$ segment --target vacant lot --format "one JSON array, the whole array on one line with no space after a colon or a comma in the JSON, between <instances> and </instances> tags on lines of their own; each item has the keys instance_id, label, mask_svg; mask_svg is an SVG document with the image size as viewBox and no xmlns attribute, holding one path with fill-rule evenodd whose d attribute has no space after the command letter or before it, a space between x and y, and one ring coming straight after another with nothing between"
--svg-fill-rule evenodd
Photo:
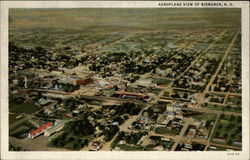
<instances>
[{"instance_id":1,"label":"vacant lot","mask_svg":"<svg viewBox=\"0 0 250 160\"><path fill-rule=\"evenodd\" d=\"M15 95L10 94L9 97L9 112L21 113L25 113L28 114L33 113L39 109L38 107L30 103L24 103L24 99L22 97Z\"/></svg>"},{"instance_id":2,"label":"vacant lot","mask_svg":"<svg viewBox=\"0 0 250 160\"><path fill-rule=\"evenodd\" d=\"M38 107L32 104L28 103L18 104L14 103L10 103L9 110L11 112L22 113L26 113L28 114L33 113L39 109Z\"/></svg>"}]
</instances>

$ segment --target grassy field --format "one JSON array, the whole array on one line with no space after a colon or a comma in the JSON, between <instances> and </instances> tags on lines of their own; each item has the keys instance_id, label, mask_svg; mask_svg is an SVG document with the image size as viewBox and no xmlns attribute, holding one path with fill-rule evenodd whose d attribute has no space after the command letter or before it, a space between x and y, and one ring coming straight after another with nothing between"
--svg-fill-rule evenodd
<instances>
[{"instance_id":1,"label":"grassy field","mask_svg":"<svg viewBox=\"0 0 250 160\"><path fill-rule=\"evenodd\" d=\"M155 132L159 134L164 134L177 135L181 132L180 131L172 130L170 130L165 127L159 127L155 129Z\"/></svg>"},{"instance_id":2,"label":"grassy field","mask_svg":"<svg viewBox=\"0 0 250 160\"><path fill-rule=\"evenodd\" d=\"M220 105L210 104L202 104L202 107L206 107L214 110L225 111L231 111L241 113L241 106L233 107L229 105L227 106Z\"/></svg>"},{"instance_id":3,"label":"grassy field","mask_svg":"<svg viewBox=\"0 0 250 160\"><path fill-rule=\"evenodd\" d=\"M121 150L128 151L141 151L144 149L142 147L128 146L130 145L123 144L119 144L116 146L120 147Z\"/></svg>"},{"instance_id":4,"label":"grassy field","mask_svg":"<svg viewBox=\"0 0 250 160\"><path fill-rule=\"evenodd\" d=\"M28 114L36 112L39 108L38 107L34 105L29 103L25 103L21 104L10 103L9 110L11 112L22 113L26 113Z\"/></svg>"},{"instance_id":5,"label":"grassy field","mask_svg":"<svg viewBox=\"0 0 250 160\"><path fill-rule=\"evenodd\" d=\"M164 79L152 78L152 82L158 85L164 85L162 84L166 85L170 83L172 81Z\"/></svg>"},{"instance_id":6,"label":"grassy field","mask_svg":"<svg viewBox=\"0 0 250 160\"><path fill-rule=\"evenodd\" d=\"M241 122L241 117L231 116L221 115L221 116L216 125L215 131L214 132L213 137L219 137L225 139L225 144L233 144L234 141L242 142L241 141L242 132L241 134L242 125Z\"/></svg>"},{"instance_id":7,"label":"grassy field","mask_svg":"<svg viewBox=\"0 0 250 160\"><path fill-rule=\"evenodd\" d=\"M35 127L28 121L25 121L15 126L14 128L10 129L9 130L9 135L17 138L25 138L28 134L29 133L35 129L37 128Z\"/></svg>"},{"instance_id":8,"label":"grassy field","mask_svg":"<svg viewBox=\"0 0 250 160\"><path fill-rule=\"evenodd\" d=\"M195 119L200 120L215 120L216 119L216 115L214 114L205 113L202 113L200 114L195 115L191 116Z\"/></svg>"},{"instance_id":9,"label":"grassy field","mask_svg":"<svg viewBox=\"0 0 250 160\"><path fill-rule=\"evenodd\" d=\"M10 125L21 119L23 118L17 119L15 118L19 115L17 114L9 114L9 123Z\"/></svg>"},{"instance_id":10,"label":"grassy field","mask_svg":"<svg viewBox=\"0 0 250 160\"><path fill-rule=\"evenodd\" d=\"M226 103L229 104L230 104L230 102L234 105L241 105L241 96L229 96L227 99Z\"/></svg>"}]
</instances>

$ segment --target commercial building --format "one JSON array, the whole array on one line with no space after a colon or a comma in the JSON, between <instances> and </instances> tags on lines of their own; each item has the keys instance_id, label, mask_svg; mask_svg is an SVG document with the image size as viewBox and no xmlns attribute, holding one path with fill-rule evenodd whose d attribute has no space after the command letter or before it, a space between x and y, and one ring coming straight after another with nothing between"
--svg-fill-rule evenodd
<instances>
[{"instance_id":1,"label":"commercial building","mask_svg":"<svg viewBox=\"0 0 250 160\"><path fill-rule=\"evenodd\" d=\"M115 93L118 97L125 98L141 99L147 99L150 97L147 95L138 93L124 92L115 92Z\"/></svg>"},{"instance_id":2,"label":"commercial building","mask_svg":"<svg viewBox=\"0 0 250 160\"><path fill-rule=\"evenodd\" d=\"M65 122L64 120L60 120L56 121L54 125L50 128L48 128L48 129L44 131L44 136L49 136L56 132L60 131L64 126Z\"/></svg>"},{"instance_id":3,"label":"commercial building","mask_svg":"<svg viewBox=\"0 0 250 160\"><path fill-rule=\"evenodd\" d=\"M45 130L52 127L53 125L53 123L51 122L49 122L43 125L37 129L30 133L29 132L28 138L32 138L32 139L42 134L42 132L43 134Z\"/></svg>"},{"instance_id":4,"label":"commercial building","mask_svg":"<svg viewBox=\"0 0 250 160\"><path fill-rule=\"evenodd\" d=\"M91 78L86 78L88 79L77 79L76 81L76 85L86 85L95 81Z\"/></svg>"}]
</instances>

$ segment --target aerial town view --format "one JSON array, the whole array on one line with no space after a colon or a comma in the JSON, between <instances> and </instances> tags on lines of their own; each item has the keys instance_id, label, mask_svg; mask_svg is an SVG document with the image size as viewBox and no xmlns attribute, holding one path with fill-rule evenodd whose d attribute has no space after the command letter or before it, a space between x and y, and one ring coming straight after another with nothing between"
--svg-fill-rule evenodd
<instances>
[{"instance_id":1,"label":"aerial town view","mask_svg":"<svg viewBox=\"0 0 250 160\"><path fill-rule=\"evenodd\" d=\"M241 92L242 88L241 65L241 9L181 8L115 8L34 9L9 9L9 16L9 117L9 151L234 151L242 151L242 112Z\"/></svg>"}]
</instances>

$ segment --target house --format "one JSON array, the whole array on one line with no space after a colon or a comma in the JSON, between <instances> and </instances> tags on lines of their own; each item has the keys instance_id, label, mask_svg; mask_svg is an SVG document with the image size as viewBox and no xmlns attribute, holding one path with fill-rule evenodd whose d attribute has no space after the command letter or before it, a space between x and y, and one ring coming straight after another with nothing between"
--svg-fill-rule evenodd
<instances>
[{"instance_id":1,"label":"house","mask_svg":"<svg viewBox=\"0 0 250 160\"><path fill-rule=\"evenodd\" d=\"M63 72L62 70L56 69L58 70L54 70L50 73L52 73L52 75L60 76Z\"/></svg>"},{"instance_id":2,"label":"house","mask_svg":"<svg viewBox=\"0 0 250 160\"><path fill-rule=\"evenodd\" d=\"M242 146L242 142L236 141L235 141L232 143L233 145Z\"/></svg>"},{"instance_id":3,"label":"house","mask_svg":"<svg viewBox=\"0 0 250 160\"><path fill-rule=\"evenodd\" d=\"M180 112L176 112L176 113L175 117L181 119L183 119L183 114Z\"/></svg>"},{"instance_id":4,"label":"house","mask_svg":"<svg viewBox=\"0 0 250 160\"><path fill-rule=\"evenodd\" d=\"M154 150L157 151L163 151L164 149L165 148L161 145L159 146L154 147Z\"/></svg>"},{"instance_id":5,"label":"house","mask_svg":"<svg viewBox=\"0 0 250 160\"><path fill-rule=\"evenodd\" d=\"M182 107L183 106L179 103L174 103L173 106L174 107L174 111L180 111Z\"/></svg>"},{"instance_id":6,"label":"house","mask_svg":"<svg viewBox=\"0 0 250 160\"><path fill-rule=\"evenodd\" d=\"M167 115L170 119L174 119L175 115L175 113L170 111L168 113L167 111Z\"/></svg>"},{"instance_id":7,"label":"house","mask_svg":"<svg viewBox=\"0 0 250 160\"><path fill-rule=\"evenodd\" d=\"M223 138L219 137L215 137L212 139L214 142L225 143L227 141Z\"/></svg>"},{"instance_id":8,"label":"house","mask_svg":"<svg viewBox=\"0 0 250 160\"><path fill-rule=\"evenodd\" d=\"M192 128L191 130L190 128L187 134L187 137L192 138L196 135L196 130Z\"/></svg>"},{"instance_id":9,"label":"house","mask_svg":"<svg viewBox=\"0 0 250 160\"><path fill-rule=\"evenodd\" d=\"M172 104L167 104L167 111L172 112L174 111L174 108Z\"/></svg>"},{"instance_id":10,"label":"house","mask_svg":"<svg viewBox=\"0 0 250 160\"><path fill-rule=\"evenodd\" d=\"M184 148L191 149L192 149L192 144L186 143L184 144Z\"/></svg>"},{"instance_id":11,"label":"house","mask_svg":"<svg viewBox=\"0 0 250 160\"><path fill-rule=\"evenodd\" d=\"M118 122L115 122L111 123L111 125L118 126L120 124Z\"/></svg>"},{"instance_id":12,"label":"house","mask_svg":"<svg viewBox=\"0 0 250 160\"><path fill-rule=\"evenodd\" d=\"M143 141L147 136L143 135L145 136L142 136L140 140L135 144L137 145L141 145Z\"/></svg>"},{"instance_id":13,"label":"house","mask_svg":"<svg viewBox=\"0 0 250 160\"><path fill-rule=\"evenodd\" d=\"M93 142L91 147L91 151L96 151L100 150L102 146L101 147L101 142L97 141Z\"/></svg>"},{"instance_id":14,"label":"house","mask_svg":"<svg viewBox=\"0 0 250 160\"><path fill-rule=\"evenodd\" d=\"M34 103L39 106L44 106L51 103L52 101L50 99L46 99L42 98L37 101L39 102Z\"/></svg>"},{"instance_id":15,"label":"house","mask_svg":"<svg viewBox=\"0 0 250 160\"><path fill-rule=\"evenodd\" d=\"M146 124L148 122L148 118L143 116L141 118L140 116L139 123L142 124Z\"/></svg>"}]
</instances>

